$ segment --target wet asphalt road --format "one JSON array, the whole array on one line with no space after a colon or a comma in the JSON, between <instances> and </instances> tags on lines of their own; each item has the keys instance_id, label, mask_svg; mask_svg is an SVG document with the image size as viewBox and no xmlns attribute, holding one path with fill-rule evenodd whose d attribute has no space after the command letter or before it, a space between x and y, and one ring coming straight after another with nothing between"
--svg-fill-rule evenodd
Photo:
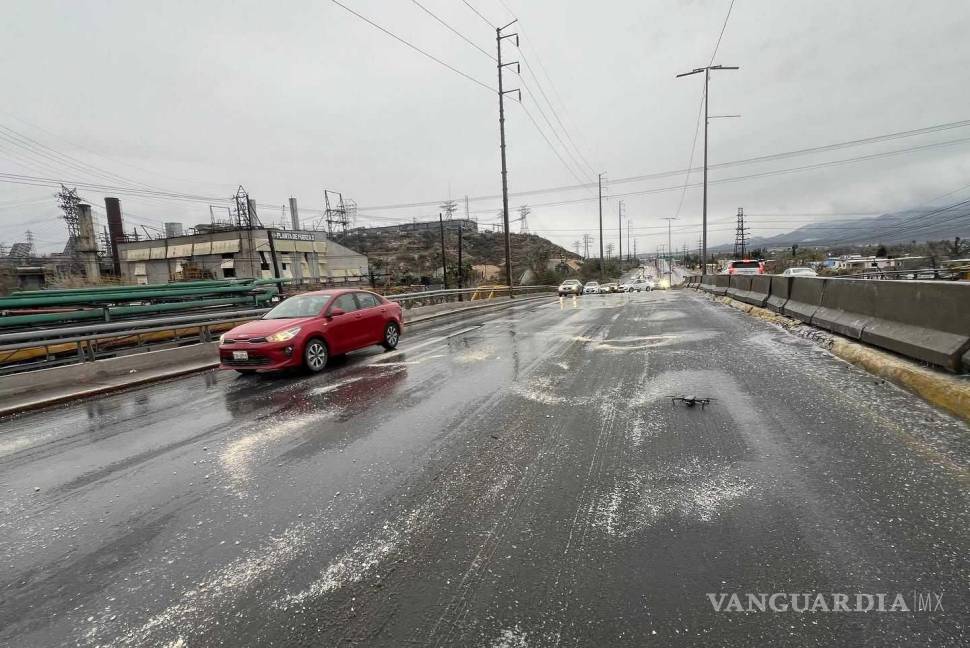
<instances>
[{"instance_id":1,"label":"wet asphalt road","mask_svg":"<svg viewBox=\"0 0 970 648\"><path fill-rule=\"evenodd\" d=\"M970 437L967 426L925 405L920 400L835 359L813 344L689 291L602 296L518 309L412 332L397 353L357 352L320 376L248 377L212 372L0 421L0 645L18 646L699 646L967 646L970 572ZM873 613L715 612L707 593L890 593L912 598L914 591L942 594L942 611ZM719 399L704 411L674 407L664 396L685 392Z\"/></svg>"}]
</instances>

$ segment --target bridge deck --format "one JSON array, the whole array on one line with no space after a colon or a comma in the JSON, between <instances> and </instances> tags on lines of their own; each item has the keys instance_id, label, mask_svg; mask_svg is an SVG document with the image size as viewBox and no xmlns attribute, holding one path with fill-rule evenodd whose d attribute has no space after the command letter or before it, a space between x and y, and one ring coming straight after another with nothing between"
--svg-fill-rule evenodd
<instances>
[{"instance_id":1,"label":"bridge deck","mask_svg":"<svg viewBox=\"0 0 970 648\"><path fill-rule=\"evenodd\" d=\"M211 372L0 421L0 545L0 644L21 646L266 645L665 645L915 645L966 643L970 544L968 427L802 340L689 291L583 297L576 304L532 306L435 327L406 338L399 353L360 352L316 377L245 377ZM913 591L942 593L945 612L868 614L716 613L707 593L901 593L912 598ZM717 398L704 409L673 405L667 395Z\"/></svg>"}]
</instances>

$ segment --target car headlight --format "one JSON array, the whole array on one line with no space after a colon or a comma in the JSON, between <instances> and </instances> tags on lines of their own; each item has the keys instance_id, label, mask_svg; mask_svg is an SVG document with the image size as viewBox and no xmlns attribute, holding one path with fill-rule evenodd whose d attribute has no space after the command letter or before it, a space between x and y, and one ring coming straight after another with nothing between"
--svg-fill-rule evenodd
<instances>
[{"instance_id":1,"label":"car headlight","mask_svg":"<svg viewBox=\"0 0 970 648\"><path fill-rule=\"evenodd\" d=\"M292 328L281 331L268 336L266 339L270 342L284 342L292 339L300 332L301 328L297 326Z\"/></svg>"}]
</instances>

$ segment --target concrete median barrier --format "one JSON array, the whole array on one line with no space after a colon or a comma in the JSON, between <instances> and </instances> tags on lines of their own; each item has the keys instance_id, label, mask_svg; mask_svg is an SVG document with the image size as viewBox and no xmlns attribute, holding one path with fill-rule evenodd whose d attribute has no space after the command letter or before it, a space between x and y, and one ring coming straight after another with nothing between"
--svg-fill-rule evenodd
<instances>
[{"instance_id":1,"label":"concrete median barrier","mask_svg":"<svg viewBox=\"0 0 970 648\"><path fill-rule=\"evenodd\" d=\"M725 296L730 287L731 275L716 275L715 277L713 294L720 296Z\"/></svg>"},{"instance_id":2,"label":"concrete median barrier","mask_svg":"<svg viewBox=\"0 0 970 648\"><path fill-rule=\"evenodd\" d=\"M872 322L875 313L877 294L877 281L851 279L826 279L818 309L813 313L811 324L854 339L859 340L865 327Z\"/></svg>"},{"instance_id":3,"label":"concrete median barrier","mask_svg":"<svg viewBox=\"0 0 970 648\"><path fill-rule=\"evenodd\" d=\"M773 274L770 278L770 289L766 307L778 313L782 313L790 295L791 278Z\"/></svg>"},{"instance_id":4,"label":"concrete median barrier","mask_svg":"<svg viewBox=\"0 0 970 648\"><path fill-rule=\"evenodd\" d=\"M871 283L876 287L864 289L874 291L869 304L860 300L855 312L864 307L873 308L872 317L862 328L861 341L955 371L963 370L963 357L970 352L970 284L961 282L911 281L857 281L856 284Z\"/></svg>"},{"instance_id":5,"label":"concrete median barrier","mask_svg":"<svg viewBox=\"0 0 970 648\"><path fill-rule=\"evenodd\" d=\"M729 277L729 286L725 295L737 300L744 301L739 299L738 294L750 292L751 276L747 275L733 275Z\"/></svg>"},{"instance_id":6,"label":"concrete median barrier","mask_svg":"<svg viewBox=\"0 0 970 648\"><path fill-rule=\"evenodd\" d=\"M703 275L698 286L699 289L708 292L714 292L715 288L715 275Z\"/></svg>"},{"instance_id":7,"label":"concrete median barrier","mask_svg":"<svg viewBox=\"0 0 970 648\"><path fill-rule=\"evenodd\" d=\"M742 281L738 281L733 297L739 301L759 307L765 307L770 293L771 277L767 275L754 275L745 277L736 277Z\"/></svg>"},{"instance_id":8,"label":"concrete median barrier","mask_svg":"<svg viewBox=\"0 0 970 648\"><path fill-rule=\"evenodd\" d=\"M782 314L799 320L806 323L811 323L813 317L820 305L826 279L798 277L790 277L789 297L782 310Z\"/></svg>"}]
</instances>

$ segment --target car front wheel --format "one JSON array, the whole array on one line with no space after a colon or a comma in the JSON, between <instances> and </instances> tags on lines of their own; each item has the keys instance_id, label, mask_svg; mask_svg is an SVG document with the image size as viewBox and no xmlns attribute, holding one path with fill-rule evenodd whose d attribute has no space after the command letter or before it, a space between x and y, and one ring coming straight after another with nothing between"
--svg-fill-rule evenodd
<instances>
[{"instance_id":1,"label":"car front wheel","mask_svg":"<svg viewBox=\"0 0 970 648\"><path fill-rule=\"evenodd\" d=\"M395 323L391 322L386 325L382 345L385 349L390 350L396 348L400 337L400 331L398 327Z\"/></svg>"},{"instance_id":2,"label":"car front wheel","mask_svg":"<svg viewBox=\"0 0 970 648\"><path fill-rule=\"evenodd\" d=\"M313 338L307 342L303 352L304 365L307 370L314 373L321 371L326 366L328 359L328 350L325 343L321 339Z\"/></svg>"}]
</instances>

